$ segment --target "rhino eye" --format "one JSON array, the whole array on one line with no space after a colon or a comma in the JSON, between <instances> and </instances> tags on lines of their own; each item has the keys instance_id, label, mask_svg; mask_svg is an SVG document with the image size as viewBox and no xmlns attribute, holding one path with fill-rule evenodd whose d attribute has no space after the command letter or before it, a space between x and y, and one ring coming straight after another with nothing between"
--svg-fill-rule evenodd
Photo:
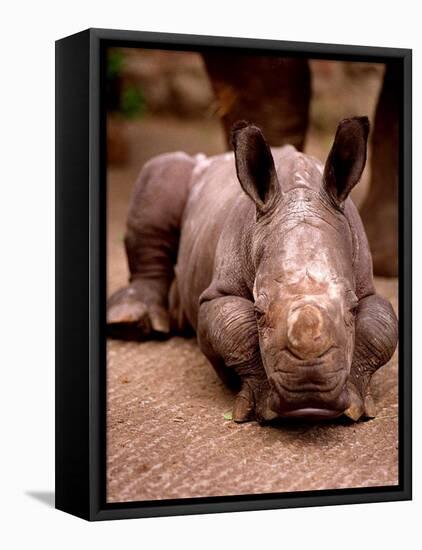
<instances>
[{"instance_id":1,"label":"rhino eye","mask_svg":"<svg viewBox=\"0 0 422 550\"><path fill-rule=\"evenodd\" d=\"M357 312L357 310L359 305L359 301L357 297L353 291L349 291L348 295L349 305L349 310L354 316Z\"/></svg>"},{"instance_id":2,"label":"rhino eye","mask_svg":"<svg viewBox=\"0 0 422 550\"><path fill-rule=\"evenodd\" d=\"M259 307L257 306L254 307L255 314L258 318L259 317L263 316L265 312Z\"/></svg>"},{"instance_id":3,"label":"rhino eye","mask_svg":"<svg viewBox=\"0 0 422 550\"><path fill-rule=\"evenodd\" d=\"M262 319L265 314L265 312L260 306L256 305L254 306L254 310L256 318L258 321Z\"/></svg>"},{"instance_id":4,"label":"rhino eye","mask_svg":"<svg viewBox=\"0 0 422 550\"><path fill-rule=\"evenodd\" d=\"M350 308L350 312L354 315L356 315L358 308L358 304L359 306L358 302L351 304Z\"/></svg>"}]
</instances>

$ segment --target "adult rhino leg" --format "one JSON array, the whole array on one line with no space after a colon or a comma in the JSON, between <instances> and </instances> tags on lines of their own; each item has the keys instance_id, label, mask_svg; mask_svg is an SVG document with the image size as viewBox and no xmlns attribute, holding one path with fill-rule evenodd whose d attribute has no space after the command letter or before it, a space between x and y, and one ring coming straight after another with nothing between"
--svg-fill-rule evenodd
<instances>
[{"instance_id":1,"label":"adult rhino leg","mask_svg":"<svg viewBox=\"0 0 422 550\"><path fill-rule=\"evenodd\" d=\"M268 382L261 360L256 322L253 307L253 303L246 299L232 296L223 296L204 302L200 306L197 331L199 344L201 349L224 382L234 389L240 390L237 395L233 410L233 421L240 422L250 420L255 417L259 420L270 419L271 413L267 406Z\"/></svg>"},{"instance_id":2,"label":"adult rhino leg","mask_svg":"<svg viewBox=\"0 0 422 550\"><path fill-rule=\"evenodd\" d=\"M370 381L373 374L390 360L397 346L398 332L398 322L394 311L390 303L379 295L371 295L360 301L355 323L355 345L353 359L348 384L351 400L351 404L344 414L355 421L364 416L371 418L376 415L374 402L370 392Z\"/></svg>"},{"instance_id":3,"label":"adult rhino leg","mask_svg":"<svg viewBox=\"0 0 422 550\"><path fill-rule=\"evenodd\" d=\"M229 142L231 128L235 122L245 119L260 127L270 145L277 146L292 144L299 150L303 150L309 115L310 87L310 72L307 60L269 56L234 54L216 54L211 52L202 54L218 103L218 112L222 120L227 140Z\"/></svg>"},{"instance_id":4,"label":"adult rhino leg","mask_svg":"<svg viewBox=\"0 0 422 550\"><path fill-rule=\"evenodd\" d=\"M168 305L169 288L174 277L174 267L177 257L181 220L189 191L192 170L195 163L194 159L182 153L175 153L156 157L144 166L136 183L130 204L125 237L125 245L130 275L128 285L120 289L109 298L107 308L107 323L110 336L127 339L139 339L157 334L165 335L170 332L171 326Z\"/></svg>"},{"instance_id":5,"label":"adult rhino leg","mask_svg":"<svg viewBox=\"0 0 422 550\"><path fill-rule=\"evenodd\" d=\"M398 276L398 186L399 138L399 114L402 103L401 99L402 79L399 64L389 63L386 68L384 80L377 107L372 138L371 179L368 194L363 203L360 210L370 245L373 260L374 274L381 276Z\"/></svg>"}]
</instances>

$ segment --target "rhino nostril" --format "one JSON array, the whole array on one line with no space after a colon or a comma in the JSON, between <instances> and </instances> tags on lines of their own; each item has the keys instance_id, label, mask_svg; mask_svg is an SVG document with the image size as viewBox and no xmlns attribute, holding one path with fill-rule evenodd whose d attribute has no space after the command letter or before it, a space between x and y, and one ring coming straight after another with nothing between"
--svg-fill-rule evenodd
<instances>
[{"instance_id":1,"label":"rhino nostril","mask_svg":"<svg viewBox=\"0 0 422 550\"><path fill-rule=\"evenodd\" d=\"M326 316L316 305L307 304L298 308L291 310L288 316L287 328L288 348L296 355L303 358L318 357L322 354L332 345L328 336Z\"/></svg>"}]
</instances>

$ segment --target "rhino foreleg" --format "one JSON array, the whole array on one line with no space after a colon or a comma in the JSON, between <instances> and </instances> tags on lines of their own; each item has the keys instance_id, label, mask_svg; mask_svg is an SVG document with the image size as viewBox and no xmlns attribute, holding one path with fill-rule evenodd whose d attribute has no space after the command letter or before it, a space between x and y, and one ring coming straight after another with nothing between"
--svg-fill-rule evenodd
<instances>
[{"instance_id":1,"label":"rhino foreleg","mask_svg":"<svg viewBox=\"0 0 422 550\"><path fill-rule=\"evenodd\" d=\"M233 420L241 422L253 419L267 419L270 414L266 403L269 389L266 375L263 367L260 353L257 326L252 302L243 298L231 296L223 296L204 302L200 305L198 324L198 340L201 349L222 379L231 386L240 390L236 398L233 410Z\"/></svg>"},{"instance_id":2,"label":"rhino foreleg","mask_svg":"<svg viewBox=\"0 0 422 550\"><path fill-rule=\"evenodd\" d=\"M376 413L373 399L370 392L370 381L373 374L390 360L396 348L398 336L398 325L395 313L390 303L379 295L372 295L360 300L355 325L355 346L348 386L351 399L351 404L345 413L349 418L356 421L363 416L374 417Z\"/></svg>"}]
</instances>

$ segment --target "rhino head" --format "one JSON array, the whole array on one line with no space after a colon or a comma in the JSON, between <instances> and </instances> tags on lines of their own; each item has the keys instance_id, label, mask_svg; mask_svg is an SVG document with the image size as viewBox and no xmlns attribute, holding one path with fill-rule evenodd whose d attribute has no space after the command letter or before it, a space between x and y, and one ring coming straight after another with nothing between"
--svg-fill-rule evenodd
<instances>
[{"instance_id":1,"label":"rhino head","mask_svg":"<svg viewBox=\"0 0 422 550\"><path fill-rule=\"evenodd\" d=\"M251 246L255 277L253 293L261 356L270 386L269 406L278 416L328 418L340 415L350 404L346 383L350 372L354 346L355 318L358 302L354 268L354 234L345 211L347 197L360 178L365 165L369 123L366 117L345 119L339 124L334 142L324 167L318 160L288 148L280 149L275 162L271 151L258 127L242 122L235 125L232 135L238 179L244 191L256 205L256 217Z\"/></svg>"}]
</instances>

